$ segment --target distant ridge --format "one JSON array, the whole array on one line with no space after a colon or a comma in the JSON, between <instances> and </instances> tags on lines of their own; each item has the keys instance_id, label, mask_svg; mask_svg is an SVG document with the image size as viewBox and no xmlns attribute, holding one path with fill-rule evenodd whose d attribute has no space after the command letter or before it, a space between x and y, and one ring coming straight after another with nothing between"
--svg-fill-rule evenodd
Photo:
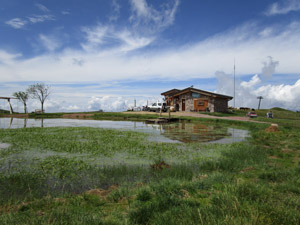
<instances>
[{"instance_id":1,"label":"distant ridge","mask_svg":"<svg viewBox=\"0 0 300 225\"><path fill-rule=\"evenodd\" d=\"M10 111L2 109L0 109L0 113L10 113Z\"/></svg>"},{"instance_id":2,"label":"distant ridge","mask_svg":"<svg viewBox=\"0 0 300 225\"><path fill-rule=\"evenodd\" d=\"M274 107L272 108L271 109L271 110L282 111L286 111L293 112L293 111L286 109L278 107Z\"/></svg>"}]
</instances>

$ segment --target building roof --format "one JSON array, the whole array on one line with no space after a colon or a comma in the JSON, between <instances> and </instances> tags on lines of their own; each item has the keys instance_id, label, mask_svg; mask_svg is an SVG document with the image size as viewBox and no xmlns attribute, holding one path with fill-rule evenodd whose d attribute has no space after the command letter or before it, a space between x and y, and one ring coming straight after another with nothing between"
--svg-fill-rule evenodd
<instances>
[{"instance_id":1,"label":"building roof","mask_svg":"<svg viewBox=\"0 0 300 225\"><path fill-rule=\"evenodd\" d=\"M229 96L225 95L212 92L210 92L194 88L190 87L187 88L182 90L174 89L171 90L160 94L163 95L167 95L168 93L172 93L171 91L177 90L177 92L173 94L174 97L177 96L190 92L193 92L202 94L208 96L214 97L225 98L230 100L234 98L231 96Z\"/></svg>"},{"instance_id":2,"label":"building roof","mask_svg":"<svg viewBox=\"0 0 300 225\"><path fill-rule=\"evenodd\" d=\"M181 91L182 90L176 89L171 89L171 90L161 93L161 95L169 95L173 93L174 94Z\"/></svg>"},{"instance_id":3,"label":"building roof","mask_svg":"<svg viewBox=\"0 0 300 225\"><path fill-rule=\"evenodd\" d=\"M13 99L18 99L14 97L0 97L0 99L8 99L6 100Z\"/></svg>"}]
</instances>

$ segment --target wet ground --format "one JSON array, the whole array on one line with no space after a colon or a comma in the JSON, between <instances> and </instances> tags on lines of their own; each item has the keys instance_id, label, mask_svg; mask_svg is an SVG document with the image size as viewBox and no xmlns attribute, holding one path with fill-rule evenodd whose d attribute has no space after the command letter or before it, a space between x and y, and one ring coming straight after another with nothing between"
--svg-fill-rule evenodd
<instances>
[{"instance_id":1,"label":"wet ground","mask_svg":"<svg viewBox=\"0 0 300 225\"><path fill-rule=\"evenodd\" d=\"M0 141L0 150L3 149L10 147L10 144L5 143L1 143Z\"/></svg>"},{"instance_id":2,"label":"wet ground","mask_svg":"<svg viewBox=\"0 0 300 225\"><path fill-rule=\"evenodd\" d=\"M218 126L204 123L190 123L186 122L163 124L147 124L144 122L122 121L96 120L63 119L38 119L16 118L0 118L0 128L5 129L13 129L33 127L87 127L102 128L124 130L132 130L152 134L148 137L151 141L164 142L177 142L186 143L193 142L216 143L230 143L244 141L249 136L249 132L245 130L222 126Z\"/></svg>"}]
</instances>

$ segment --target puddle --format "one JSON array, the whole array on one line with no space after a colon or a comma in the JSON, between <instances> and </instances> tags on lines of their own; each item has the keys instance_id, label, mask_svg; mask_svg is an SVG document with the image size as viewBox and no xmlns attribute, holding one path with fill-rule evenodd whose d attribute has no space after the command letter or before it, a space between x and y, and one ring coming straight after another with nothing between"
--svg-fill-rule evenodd
<instances>
[{"instance_id":1,"label":"puddle","mask_svg":"<svg viewBox=\"0 0 300 225\"><path fill-rule=\"evenodd\" d=\"M231 143L244 141L245 139L249 137L249 132L246 130L230 128L226 128L228 129L228 133L231 136L223 138L218 140L212 141L209 142L211 143L227 144Z\"/></svg>"},{"instance_id":2,"label":"puddle","mask_svg":"<svg viewBox=\"0 0 300 225\"><path fill-rule=\"evenodd\" d=\"M3 149L9 148L10 146L10 144L5 143L1 143L0 141L0 150Z\"/></svg>"},{"instance_id":3,"label":"puddle","mask_svg":"<svg viewBox=\"0 0 300 225\"><path fill-rule=\"evenodd\" d=\"M148 137L150 141L169 143L188 143L192 142L213 143L218 143L225 144L243 141L249 136L249 132L245 130L221 126L207 125L204 123L189 123L185 122L165 124L146 124L145 122L127 121L92 120L66 119L32 119L10 118L0 118L0 128L5 129L13 129L33 127L87 127L102 128L124 130L132 130L152 134Z\"/></svg>"}]
</instances>

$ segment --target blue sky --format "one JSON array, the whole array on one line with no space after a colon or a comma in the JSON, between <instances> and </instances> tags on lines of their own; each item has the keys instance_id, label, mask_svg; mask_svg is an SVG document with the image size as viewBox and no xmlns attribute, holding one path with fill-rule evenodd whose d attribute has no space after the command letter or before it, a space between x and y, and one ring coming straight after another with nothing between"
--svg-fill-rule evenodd
<instances>
[{"instance_id":1,"label":"blue sky","mask_svg":"<svg viewBox=\"0 0 300 225\"><path fill-rule=\"evenodd\" d=\"M160 99L160 93L173 88L183 88L193 85L197 88L233 95L233 62L236 62L236 105L254 107L258 104L256 96L263 95L265 100L261 105L266 108L277 106L296 110L300 110L300 50L300 0L273 1L269 0L254 0L250 1L230 0L225 1L219 0L202 1L188 0L68 0L61 1L55 0L48 1L43 0L2 0L0 6L0 96L11 96L13 92L25 90L30 83L42 82L52 86L52 96L46 103L46 111L84 111L102 109L109 111L121 111L132 105L136 98L139 106ZM31 100L29 106L30 110L40 107L38 102ZM1 101L0 108L7 108L7 102Z\"/></svg>"}]
</instances>

